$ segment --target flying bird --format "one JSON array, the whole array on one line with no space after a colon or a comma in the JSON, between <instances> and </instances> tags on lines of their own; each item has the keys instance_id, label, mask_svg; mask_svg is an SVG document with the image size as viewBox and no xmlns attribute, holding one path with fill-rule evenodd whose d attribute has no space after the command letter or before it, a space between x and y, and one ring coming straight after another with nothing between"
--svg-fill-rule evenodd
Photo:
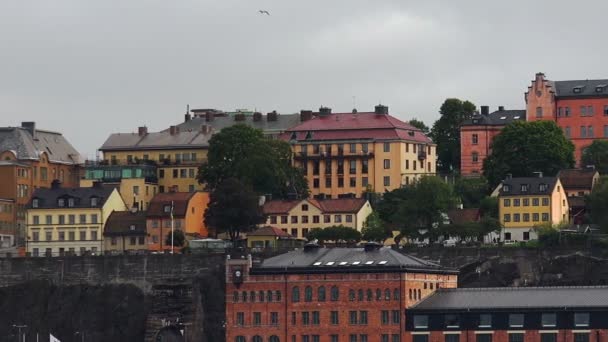
<instances>
[{"instance_id":1,"label":"flying bird","mask_svg":"<svg viewBox=\"0 0 608 342\"><path fill-rule=\"evenodd\" d=\"M270 13L266 10L259 10L259 13L262 14L270 15Z\"/></svg>"}]
</instances>

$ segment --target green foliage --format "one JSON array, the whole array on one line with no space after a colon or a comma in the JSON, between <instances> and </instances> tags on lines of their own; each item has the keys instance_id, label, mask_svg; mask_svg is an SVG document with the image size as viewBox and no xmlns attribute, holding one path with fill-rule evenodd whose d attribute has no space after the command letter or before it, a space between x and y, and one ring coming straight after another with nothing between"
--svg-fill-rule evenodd
<instances>
[{"instance_id":1,"label":"green foliage","mask_svg":"<svg viewBox=\"0 0 608 342\"><path fill-rule=\"evenodd\" d=\"M456 180L454 186L454 190L455 194L459 197L462 203L464 208L479 208L482 200L486 197L488 192L489 186L485 178L460 178Z\"/></svg>"},{"instance_id":2,"label":"green foliage","mask_svg":"<svg viewBox=\"0 0 608 342\"><path fill-rule=\"evenodd\" d=\"M409 121L409 123L410 125L415 127L419 129L425 134L429 134L430 132L430 130L428 126L422 121L415 118L414 118Z\"/></svg>"},{"instance_id":3,"label":"green foliage","mask_svg":"<svg viewBox=\"0 0 608 342\"><path fill-rule=\"evenodd\" d=\"M176 229L174 229L173 234L173 246L175 247L179 247L184 246L185 242L185 236L182 230ZM166 246L171 247L171 232L169 232L166 237L165 244Z\"/></svg>"},{"instance_id":4,"label":"green foliage","mask_svg":"<svg viewBox=\"0 0 608 342\"><path fill-rule=\"evenodd\" d=\"M204 183L211 192L227 178L235 178L252 188L254 192L261 194L271 194L277 198L286 198L288 194L295 193L304 198L308 196L308 185L301 170L292 166L291 159L292 153L289 144L283 141L269 139L263 136L261 131L245 125L241 124L225 128L211 138L206 162L199 168L198 179L200 183Z\"/></svg>"},{"instance_id":5,"label":"green foliage","mask_svg":"<svg viewBox=\"0 0 608 342\"><path fill-rule=\"evenodd\" d=\"M438 165L439 170L445 172L453 172L460 169L460 127L464 121L471 118L477 107L472 103L468 101L464 101L454 98L450 98L445 100L440 109L441 117L434 124L430 132L430 136L437 145Z\"/></svg>"},{"instance_id":6,"label":"green foliage","mask_svg":"<svg viewBox=\"0 0 608 342\"><path fill-rule=\"evenodd\" d=\"M596 169L600 174L604 174L608 173L608 141L604 140L594 140L590 145L583 150L582 159L583 165L594 165Z\"/></svg>"},{"instance_id":7,"label":"green foliage","mask_svg":"<svg viewBox=\"0 0 608 342\"><path fill-rule=\"evenodd\" d=\"M333 242L339 245L343 243L349 244L353 244L361 241L362 237L361 233L355 229L341 225L333 226L327 227L323 229L319 228L315 228L310 231L307 237L309 241L317 239L321 243L329 241Z\"/></svg>"},{"instance_id":8,"label":"green foliage","mask_svg":"<svg viewBox=\"0 0 608 342\"><path fill-rule=\"evenodd\" d=\"M493 188L509 173L516 177L527 177L532 176L533 172L540 171L547 176L555 176L559 170L574 167L574 145L566 139L561 130L553 121L538 121L530 122L516 121L506 126L491 144L492 152L485 160L483 167L485 176Z\"/></svg>"},{"instance_id":9,"label":"green foliage","mask_svg":"<svg viewBox=\"0 0 608 342\"><path fill-rule=\"evenodd\" d=\"M499 202L498 197L491 197L490 196L483 198L480 202L480 214L485 217L491 217L497 219L499 219Z\"/></svg>"},{"instance_id":10,"label":"green foliage","mask_svg":"<svg viewBox=\"0 0 608 342\"><path fill-rule=\"evenodd\" d=\"M598 184L594 188L590 195L587 196L586 201L586 206L587 210L592 222L599 225L603 233L608 233L608 181L602 178Z\"/></svg>"},{"instance_id":11,"label":"green foliage","mask_svg":"<svg viewBox=\"0 0 608 342\"><path fill-rule=\"evenodd\" d=\"M264 218L259 205L259 197L252 191L250 187L233 178L228 178L218 185L210 194L210 201L204 215L205 224L214 230L216 234L226 232L228 233L232 241L236 241L240 233L250 231L258 224L264 222Z\"/></svg>"},{"instance_id":12,"label":"green foliage","mask_svg":"<svg viewBox=\"0 0 608 342\"><path fill-rule=\"evenodd\" d=\"M548 224L542 224L534 226L534 230L535 230L538 236L538 242L540 246L545 247L560 246L560 234L558 226L553 226L547 223Z\"/></svg>"},{"instance_id":13,"label":"green foliage","mask_svg":"<svg viewBox=\"0 0 608 342\"><path fill-rule=\"evenodd\" d=\"M377 212L372 212L366 219L363 225L362 234L362 238L367 241L384 242L388 237L392 236L391 230L387 228Z\"/></svg>"},{"instance_id":14,"label":"green foliage","mask_svg":"<svg viewBox=\"0 0 608 342\"><path fill-rule=\"evenodd\" d=\"M478 222L467 222L460 224L452 224L442 227L442 233L451 236L456 236L463 240L474 238L478 241L482 242L485 236L494 232L498 232L502 229L502 225L497 219L489 217L484 217Z\"/></svg>"}]
</instances>

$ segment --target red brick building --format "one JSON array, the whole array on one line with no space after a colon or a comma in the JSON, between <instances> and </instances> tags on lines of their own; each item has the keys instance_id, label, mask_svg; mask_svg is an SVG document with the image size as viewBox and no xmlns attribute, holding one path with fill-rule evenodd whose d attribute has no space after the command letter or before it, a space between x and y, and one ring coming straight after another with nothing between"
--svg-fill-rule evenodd
<instances>
[{"instance_id":1,"label":"red brick building","mask_svg":"<svg viewBox=\"0 0 608 342\"><path fill-rule=\"evenodd\" d=\"M481 114L476 114L470 119L464 122L460 129L461 145L461 174L464 176L478 176L482 174L483 163L485 159L491 152L491 144L495 136L497 136L504 127L513 121L526 120L526 110L506 110L501 105L496 112L489 113L489 106L481 106Z\"/></svg>"},{"instance_id":2,"label":"red brick building","mask_svg":"<svg viewBox=\"0 0 608 342\"><path fill-rule=\"evenodd\" d=\"M537 73L525 95L527 116L527 121L546 120L553 120L561 127L565 135L575 144L575 159L580 162L583 149L599 138L608 138L608 79L584 80L551 81L545 78L544 73Z\"/></svg>"},{"instance_id":3,"label":"red brick building","mask_svg":"<svg viewBox=\"0 0 608 342\"><path fill-rule=\"evenodd\" d=\"M250 260L234 258L227 260L226 273L226 342L399 342L406 341L403 325L405 321L405 310L421 301L439 288L455 288L457 284L457 272L374 244L369 244L362 248L322 248L308 245L302 250L294 251L264 260L261 264L253 265Z\"/></svg>"}]
</instances>

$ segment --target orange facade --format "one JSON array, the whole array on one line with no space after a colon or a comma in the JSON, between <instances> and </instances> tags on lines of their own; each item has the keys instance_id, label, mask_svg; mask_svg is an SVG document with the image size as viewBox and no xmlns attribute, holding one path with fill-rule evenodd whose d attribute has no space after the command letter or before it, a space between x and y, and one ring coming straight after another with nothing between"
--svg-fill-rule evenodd
<instances>
[{"instance_id":1,"label":"orange facade","mask_svg":"<svg viewBox=\"0 0 608 342\"><path fill-rule=\"evenodd\" d=\"M504 126L475 126L463 126L460 131L461 139L461 174L467 176L474 176L481 175L483 171L483 162L487 156L491 153L491 144L495 136L499 134L501 130Z\"/></svg>"}]
</instances>

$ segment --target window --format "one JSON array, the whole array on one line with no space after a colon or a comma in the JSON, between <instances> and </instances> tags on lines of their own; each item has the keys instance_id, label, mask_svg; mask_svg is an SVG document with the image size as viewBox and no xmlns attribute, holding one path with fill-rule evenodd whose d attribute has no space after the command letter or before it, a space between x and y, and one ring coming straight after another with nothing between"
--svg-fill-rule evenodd
<instances>
[{"instance_id":1,"label":"window","mask_svg":"<svg viewBox=\"0 0 608 342\"><path fill-rule=\"evenodd\" d=\"M337 286L332 286L331 290L330 291L331 301L338 301L339 299L339 290Z\"/></svg>"},{"instance_id":2,"label":"window","mask_svg":"<svg viewBox=\"0 0 608 342\"><path fill-rule=\"evenodd\" d=\"M511 200L509 199L504 199L503 202L504 207L510 207L511 203Z\"/></svg>"},{"instance_id":3,"label":"window","mask_svg":"<svg viewBox=\"0 0 608 342\"><path fill-rule=\"evenodd\" d=\"M351 153L355 153L357 152L356 148L356 144L352 143L350 144L349 145L349 152Z\"/></svg>"},{"instance_id":4,"label":"window","mask_svg":"<svg viewBox=\"0 0 608 342\"><path fill-rule=\"evenodd\" d=\"M298 288L297 286L292 288L292 299L291 297L292 302L298 302L300 301L300 297L299 286Z\"/></svg>"},{"instance_id":5,"label":"window","mask_svg":"<svg viewBox=\"0 0 608 342\"><path fill-rule=\"evenodd\" d=\"M509 333L509 337L508 342L524 342L524 334L522 333Z\"/></svg>"},{"instance_id":6,"label":"window","mask_svg":"<svg viewBox=\"0 0 608 342\"><path fill-rule=\"evenodd\" d=\"M458 334L445 334L445 342L459 342L460 340L460 335Z\"/></svg>"},{"instance_id":7,"label":"window","mask_svg":"<svg viewBox=\"0 0 608 342\"><path fill-rule=\"evenodd\" d=\"M529 222L530 220L530 214L528 213L524 213L523 216L523 221L525 222Z\"/></svg>"},{"instance_id":8,"label":"window","mask_svg":"<svg viewBox=\"0 0 608 342\"><path fill-rule=\"evenodd\" d=\"M390 159L384 159L383 163L384 167L384 169L390 169Z\"/></svg>"},{"instance_id":9,"label":"window","mask_svg":"<svg viewBox=\"0 0 608 342\"><path fill-rule=\"evenodd\" d=\"M574 342L590 342L589 333L574 333Z\"/></svg>"},{"instance_id":10,"label":"window","mask_svg":"<svg viewBox=\"0 0 608 342\"><path fill-rule=\"evenodd\" d=\"M359 289L358 292L358 301L363 301L364 299L364 291L361 289Z\"/></svg>"},{"instance_id":11,"label":"window","mask_svg":"<svg viewBox=\"0 0 608 342\"><path fill-rule=\"evenodd\" d=\"M390 186L390 176L384 176L383 181L384 186Z\"/></svg>"},{"instance_id":12,"label":"window","mask_svg":"<svg viewBox=\"0 0 608 342\"><path fill-rule=\"evenodd\" d=\"M382 310L381 313L381 323L382 325L386 325L389 324L389 311L387 310Z\"/></svg>"},{"instance_id":13,"label":"window","mask_svg":"<svg viewBox=\"0 0 608 342\"><path fill-rule=\"evenodd\" d=\"M537 213L533 213L533 222L539 222L539 214Z\"/></svg>"},{"instance_id":14,"label":"window","mask_svg":"<svg viewBox=\"0 0 608 342\"><path fill-rule=\"evenodd\" d=\"M530 232L523 232L523 240L526 241L530 240Z\"/></svg>"},{"instance_id":15,"label":"window","mask_svg":"<svg viewBox=\"0 0 608 342\"><path fill-rule=\"evenodd\" d=\"M532 201L532 205L535 206L539 206L539 198L533 198Z\"/></svg>"},{"instance_id":16,"label":"window","mask_svg":"<svg viewBox=\"0 0 608 342\"><path fill-rule=\"evenodd\" d=\"M555 333L542 333L542 331L540 335L541 337L540 341L543 342L557 342L557 334Z\"/></svg>"},{"instance_id":17,"label":"window","mask_svg":"<svg viewBox=\"0 0 608 342\"><path fill-rule=\"evenodd\" d=\"M326 293L325 288L326 287L322 286L318 288L318 293L317 291L318 297L318 301L320 302L324 302L326 299Z\"/></svg>"},{"instance_id":18,"label":"window","mask_svg":"<svg viewBox=\"0 0 608 342\"><path fill-rule=\"evenodd\" d=\"M352 223L353 221L353 215L349 215L351 214L345 216L345 221L348 223Z\"/></svg>"},{"instance_id":19,"label":"window","mask_svg":"<svg viewBox=\"0 0 608 342\"><path fill-rule=\"evenodd\" d=\"M59 224L65 224L65 216L63 215L58 215Z\"/></svg>"},{"instance_id":20,"label":"window","mask_svg":"<svg viewBox=\"0 0 608 342\"><path fill-rule=\"evenodd\" d=\"M419 329L428 328L428 316L424 315L415 315L414 318L414 327L415 329Z\"/></svg>"},{"instance_id":21,"label":"window","mask_svg":"<svg viewBox=\"0 0 608 342\"><path fill-rule=\"evenodd\" d=\"M492 334L477 334L476 337L476 342L492 342Z\"/></svg>"},{"instance_id":22,"label":"window","mask_svg":"<svg viewBox=\"0 0 608 342\"><path fill-rule=\"evenodd\" d=\"M275 216L270 216L270 223L272 224L276 224L277 222L277 217Z\"/></svg>"},{"instance_id":23,"label":"window","mask_svg":"<svg viewBox=\"0 0 608 342\"><path fill-rule=\"evenodd\" d=\"M302 321L302 325L310 325L310 313L308 312L303 312L301 313Z\"/></svg>"},{"instance_id":24,"label":"window","mask_svg":"<svg viewBox=\"0 0 608 342\"><path fill-rule=\"evenodd\" d=\"M448 328L458 328L459 326L459 320L458 315L454 314L448 314L446 315L445 316L445 326Z\"/></svg>"},{"instance_id":25,"label":"window","mask_svg":"<svg viewBox=\"0 0 608 342\"><path fill-rule=\"evenodd\" d=\"M587 133L586 126L581 126L580 129L580 136L581 138L585 138L587 137Z\"/></svg>"},{"instance_id":26,"label":"window","mask_svg":"<svg viewBox=\"0 0 608 342\"><path fill-rule=\"evenodd\" d=\"M312 300L313 294L312 287L308 286L306 286L305 289L305 302L311 302Z\"/></svg>"},{"instance_id":27,"label":"window","mask_svg":"<svg viewBox=\"0 0 608 342\"><path fill-rule=\"evenodd\" d=\"M324 215L324 223L330 223L331 221L331 216L329 215Z\"/></svg>"},{"instance_id":28,"label":"window","mask_svg":"<svg viewBox=\"0 0 608 342\"><path fill-rule=\"evenodd\" d=\"M524 314L509 314L509 327L523 327L524 325Z\"/></svg>"},{"instance_id":29,"label":"window","mask_svg":"<svg viewBox=\"0 0 608 342\"><path fill-rule=\"evenodd\" d=\"M79 233L79 239L82 241L86 240L86 231L82 230Z\"/></svg>"},{"instance_id":30,"label":"window","mask_svg":"<svg viewBox=\"0 0 608 342\"><path fill-rule=\"evenodd\" d=\"M72 225L76 223L75 215L68 215L68 220L69 224L73 224Z\"/></svg>"},{"instance_id":31,"label":"window","mask_svg":"<svg viewBox=\"0 0 608 342\"><path fill-rule=\"evenodd\" d=\"M536 118L542 118L543 114L543 112L542 107L536 107Z\"/></svg>"},{"instance_id":32,"label":"window","mask_svg":"<svg viewBox=\"0 0 608 342\"><path fill-rule=\"evenodd\" d=\"M542 201L542 205L545 206L549 206L549 198L543 198Z\"/></svg>"},{"instance_id":33,"label":"window","mask_svg":"<svg viewBox=\"0 0 608 342\"><path fill-rule=\"evenodd\" d=\"M326 177L325 182L325 187L327 188L331 188L332 184L332 178L330 177Z\"/></svg>"},{"instance_id":34,"label":"window","mask_svg":"<svg viewBox=\"0 0 608 342\"><path fill-rule=\"evenodd\" d=\"M368 145L367 143L363 143L361 144L362 152L364 153L368 153Z\"/></svg>"},{"instance_id":35,"label":"window","mask_svg":"<svg viewBox=\"0 0 608 342\"><path fill-rule=\"evenodd\" d=\"M334 222L337 223L341 223L342 221L342 215L334 215Z\"/></svg>"},{"instance_id":36,"label":"window","mask_svg":"<svg viewBox=\"0 0 608 342\"><path fill-rule=\"evenodd\" d=\"M571 137L571 128L568 126L564 128L564 134L566 138L570 139Z\"/></svg>"},{"instance_id":37,"label":"window","mask_svg":"<svg viewBox=\"0 0 608 342\"><path fill-rule=\"evenodd\" d=\"M271 342L280 342L279 337L275 336L277 335L274 335L270 336L268 341Z\"/></svg>"},{"instance_id":38,"label":"window","mask_svg":"<svg viewBox=\"0 0 608 342\"><path fill-rule=\"evenodd\" d=\"M390 301L391 297L391 293L389 289L385 289L384 293L385 297L384 299L387 301Z\"/></svg>"},{"instance_id":39,"label":"window","mask_svg":"<svg viewBox=\"0 0 608 342\"><path fill-rule=\"evenodd\" d=\"M511 215L509 214L504 214L503 219L504 222L510 222L511 220Z\"/></svg>"},{"instance_id":40,"label":"window","mask_svg":"<svg viewBox=\"0 0 608 342\"><path fill-rule=\"evenodd\" d=\"M350 160L349 163L349 173L352 174L356 174L356 160Z\"/></svg>"},{"instance_id":41,"label":"window","mask_svg":"<svg viewBox=\"0 0 608 342\"><path fill-rule=\"evenodd\" d=\"M291 216L291 223L293 224L297 224L298 222L298 216Z\"/></svg>"},{"instance_id":42,"label":"window","mask_svg":"<svg viewBox=\"0 0 608 342\"><path fill-rule=\"evenodd\" d=\"M320 323L320 315L319 311L313 311L312 314L312 324L315 325L319 325Z\"/></svg>"},{"instance_id":43,"label":"window","mask_svg":"<svg viewBox=\"0 0 608 342\"><path fill-rule=\"evenodd\" d=\"M472 143L473 145L477 145L478 143L478 134L472 134Z\"/></svg>"},{"instance_id":44,"label":"window","mask_svg":"<svg viewBox=\"0 0 608 342\"><path fill-rule=\"evenodd\" d=\"M519 213L515 213L514 215L513 213L513 221L516 222L520 222L520 215Z\"/></svg>"},{"instance_id":45,"label":"window","mask_svg":"<svg viewBox=\"0 0 608 342\"><path fill-rule=\"evenodd\" d=\"M83 214L79 215L79 223L83 224L86 223L86 214Z\"/></svg>"},{"instance_id":46,"label":"window","mask_svg":"<svg viewBox=\"0 0 608 342\"><path fill-rule=\"evenodd\" d=\"M237 325L243 326L245 324L244 321L245 321L244 317L244 313L242 312L238 312L236 318L237 316L236 323L237 321Z\"/></svg>"},{"instance_id":47,"label":"window","mask_svg":"<svg viewBox=\"0 0 608 342\"><path fill-rule=\"evenodd\" d=\"M281 224L287 224L288 222L288 216L281 216Z\"/></svg>"},{"instance_id":48,"label":"window","mask_svg":"<svg viewBox=\"0 0 608 342\"><path fill-rule=\"evenodd\" d=\"M400 294L399 289L394 289L393 294L393 300L399 300L400 298Z\"/></svg>"},{"instance_id":49,"label":"window","mask_svg":"<svg viewBox=\"0 0 608 342\"><path fill-rule=\"evenodd\" d=\"M392 324L399 324L400 322L400 311L398 310L392 310L392 315L391 313L392 319Z\"/></svg>"},{"instance_id":50,"label":"window","mask_svg":"<svg viewBox=\"0 0 608 342\"><path fill-rule=\"evenodd\" d=\"M542 221L545 222L549 221L549 214L547 213L542 213Z\"/></svg>"},{"instance_id":51,"label":"window","mask_svg":"<svg viewBox=\"0 0 608 342\"><path fill-rule=\"evenodd\" d=\"M320 217L318 215L314 215L313 218L313 223L319 223L320 221Z\"/></svg>"},{"instance_id":52,"label":"window","mask_svg":"<svg viewBox=\"0 0 608 342\"><path fill-rule=\"evenodd\" d=\"M589 327L590 317L589 313L575 313L574 316L574 323L575 327Z\"/></svg>"},{"instance_id":53,"label":"window","mask_svg":"<svg viewBox=\"0 0 608 342\"><path fill-rule=\"evenodd\" d=\"M472 163L478 163L479 159L479 155L478 152L473 152L472 155Z\"/></svg>"},{"instance_id":54,"label":"window","mask_svg":"<svg viewBox=\"0 0 608 342\"><path fill-rule=\"evenodd\" d=\"M368 312L366 311L359 311L359 324L365 325L368 324Z\"/></svg>"},{"instance_id":55,"label":"window","mask_svg":"<svg viewBox=\"0 0 608 342\"><path fill-rule=\"evenodd\" d=\"M260 326L261 324L261 313L259 312L254 312L253 315L253 325L256 326Z\"/></svg>"},{"instance_id":56,"label":"window","mask_svg":"<svg viewBox=\"0 0 608 342\"><path fill-rule=\"evenodd\" d=\"M52 216L50 215L46 215L45 218L45 223L48 224L52 224Z\"/></svg>"},{"instance_id":57,"label":"window","mask_svg":"<svg viewBox=\"0 0 608 342\"><path fill-rule=\"evenodd\" d=\"M383 151L386 152L390 152L390 144L389 142L385 142L383 145Z\"/></svg>"},{"instance_id":58,"label":"window","mask_svg":"<svg viewBox=\"0 0 608 342\"><path fill-rule=\"evenodd\" d=\"M594 137L593 126L588 126L587 129L587 136L588 138L592 138Z\"/></svg>"},{"instance_id":59,"label":"window","mask_svg":"<svg viewBox=\"0 0 608 342\"><path fill-rule=\"evenodd\" d=\"M349 337L349 342L357 342L357 335L355 334L350 334Z\"/></svg>"},{"instance_id":60,"label":"window","mask_svg":"<svg viewBox=\"0 0 608 342\"><path fill-rule=\"evenodd\" d=\"M543 313L541 316L542 326L545 327L555 327L556 325L556 314L554 313Z\"/></svg>"},{"instance_id":61,"label":"window","mask_svg":"<svg viewBox=\"0 0 608 342\"><path fill-rule=\"evenodd\" d=\"M413 335L412 338L413 336L412 342L428 342L429 340L429 335Z\"/></svg>"},{"instance_id":62,"label":"window","mask_svg":"<svg viewBox=\"0 0 608 342\"><path fill-rule=\"evenodd\" d=\"M74 231L70 231L69 233L68 231L68 240L71 241L75 241L75 233Z\"/></svg>"},{"instance_id":63,"label":"window","mask_svg":"<svg viewBox=\"0 0 608 342\"><path fill-rule=\"evenodd\" d=\"M357 311L349 311L349 324L353 325L357 324Z\"/></svg>"},{"instance_id":64,"label":"window","mask_svg":"<svg viewBox=\"0 0 608 342\"><path fill-rule=\"evenodd\" d=\"M362 163L362 172L363 174L367 174L368 172L368 167L369 163L368 160L363 160Z\"/></svg>"},{"instance_id":65,"label":"window","mask_svg":"<svg viewBox=\"0 0 608 342\"><path fill-rule=\"evenodd\" d=\"M330 314L330 321L332 325L339 325L339 318L338 311L331 311Z\"/></svg>"}]
</instances>

